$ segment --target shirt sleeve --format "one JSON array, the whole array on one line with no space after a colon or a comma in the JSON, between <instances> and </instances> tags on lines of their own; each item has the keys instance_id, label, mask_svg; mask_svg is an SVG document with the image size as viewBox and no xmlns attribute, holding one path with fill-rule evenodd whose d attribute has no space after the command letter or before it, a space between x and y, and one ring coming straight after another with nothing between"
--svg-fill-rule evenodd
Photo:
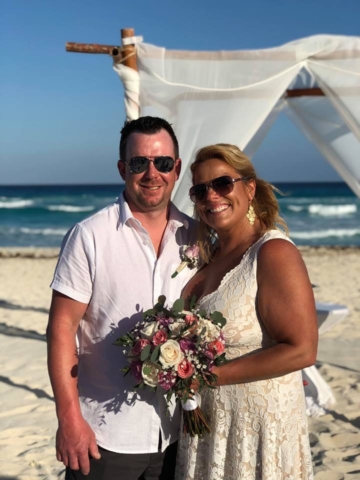
<instances>
[{"instance_id":1,"label":"shirt sleeve","mask_svg":"<svg viewBox=\"0 0 360 480\"><path fill-rule=\"evenodd\" d=\"M50 286L53 289L73 299L82 303L88 304L92 296L93 282L95 274L95 254L94 243L88 233L79 225L75 225L72 230L68 233L64 240L57 265L55 271L53 280Z\"/></svg>"}]
</instances>

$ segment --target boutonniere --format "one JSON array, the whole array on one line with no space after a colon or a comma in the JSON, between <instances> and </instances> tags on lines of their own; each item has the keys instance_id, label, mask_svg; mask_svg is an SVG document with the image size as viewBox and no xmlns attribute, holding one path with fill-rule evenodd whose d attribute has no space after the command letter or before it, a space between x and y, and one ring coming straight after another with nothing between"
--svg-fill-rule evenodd
<instances>
[{"instance_id":1,"label":"boutonniere","mask_svg":"<svg viewBox=\"0 0 360 480\"><path fill-rule=\"evenodd\" d=\"M175 278L186 266L191 269L196 268L199 262L199 248L197 244L192 246L182 246L180 250L180 256L182 261L175 271L170 278Z\"/></svg>"}]
</instances>

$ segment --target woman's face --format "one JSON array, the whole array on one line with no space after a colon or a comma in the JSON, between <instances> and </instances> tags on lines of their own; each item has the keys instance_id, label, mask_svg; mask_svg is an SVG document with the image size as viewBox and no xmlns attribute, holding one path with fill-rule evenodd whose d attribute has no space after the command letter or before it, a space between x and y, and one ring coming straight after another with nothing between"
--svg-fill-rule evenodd
<instances>
[{"instance_id":1,"label":"woman's face","mask_svg":"<svg viewBox=\"0 0 360 480\"><path fill-rule=\"evenodd\" d=\"M249 204L255 193L255 185L254 181L245 182L241 181L233 183L229 193L224 194L218 193L212 188L208 187L207 192L204 199L196 202L195 204L201 219L218 233L222 230L227 230L249 225L246 216L248 210ZM218 159L210 159L198 165L193 177L194 185L209 182L219 177L228 176L234 179L241 178L241 175L233 168L226 163Z\"/></svg>"}]
</instances>

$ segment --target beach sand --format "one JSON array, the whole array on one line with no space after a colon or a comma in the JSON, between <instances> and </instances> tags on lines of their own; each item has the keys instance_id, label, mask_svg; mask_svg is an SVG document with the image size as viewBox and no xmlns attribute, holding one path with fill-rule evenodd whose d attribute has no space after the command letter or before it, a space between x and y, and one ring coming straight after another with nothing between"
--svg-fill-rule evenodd
<instances>
[{"instance_id":1,"label":"beach sand","mask_svg":"<svg viewBox=\"0 0 360 480\"><path fill-rule=\"evenodd\" d=\"M57 425L54 400L47 373L45 332L51 295L50 284L56 263L57 249L0 249L0 258L0 456L1 460L0 480L63 479L63 467L55 458L55 434ZM341 322L320 337L317 365L321 374L331 387L338 402L323 416L309 419L311 445L313 454L315 478L325 480L360 479L360 333L360 249L350 248L301 248L313 284L316 300L346 305L351 313Z\"/></svg>"}]
</instances>

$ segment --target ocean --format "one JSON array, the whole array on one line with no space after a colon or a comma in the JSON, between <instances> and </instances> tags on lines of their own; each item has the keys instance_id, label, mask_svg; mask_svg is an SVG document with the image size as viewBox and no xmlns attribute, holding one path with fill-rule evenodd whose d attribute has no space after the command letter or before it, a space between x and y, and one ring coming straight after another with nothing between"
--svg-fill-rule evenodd
<instances>
[{"instance_id":1,"label":"ocean","mask_svg":"<svg viewBox=\"0 0 360 480\"><path fill-rule=\"evenodd\" d=\"M71 226L113 202L123 190L123 185L67 185L45 186L0 186L0 247L60 247L62 239ZM320 246L360 246L360 199L355 196L345 183L277 183L274 185L283 192L284 196L278 196L281 212L290 229L290 237L297 245Z\"/></svg>"}]
</instances>

